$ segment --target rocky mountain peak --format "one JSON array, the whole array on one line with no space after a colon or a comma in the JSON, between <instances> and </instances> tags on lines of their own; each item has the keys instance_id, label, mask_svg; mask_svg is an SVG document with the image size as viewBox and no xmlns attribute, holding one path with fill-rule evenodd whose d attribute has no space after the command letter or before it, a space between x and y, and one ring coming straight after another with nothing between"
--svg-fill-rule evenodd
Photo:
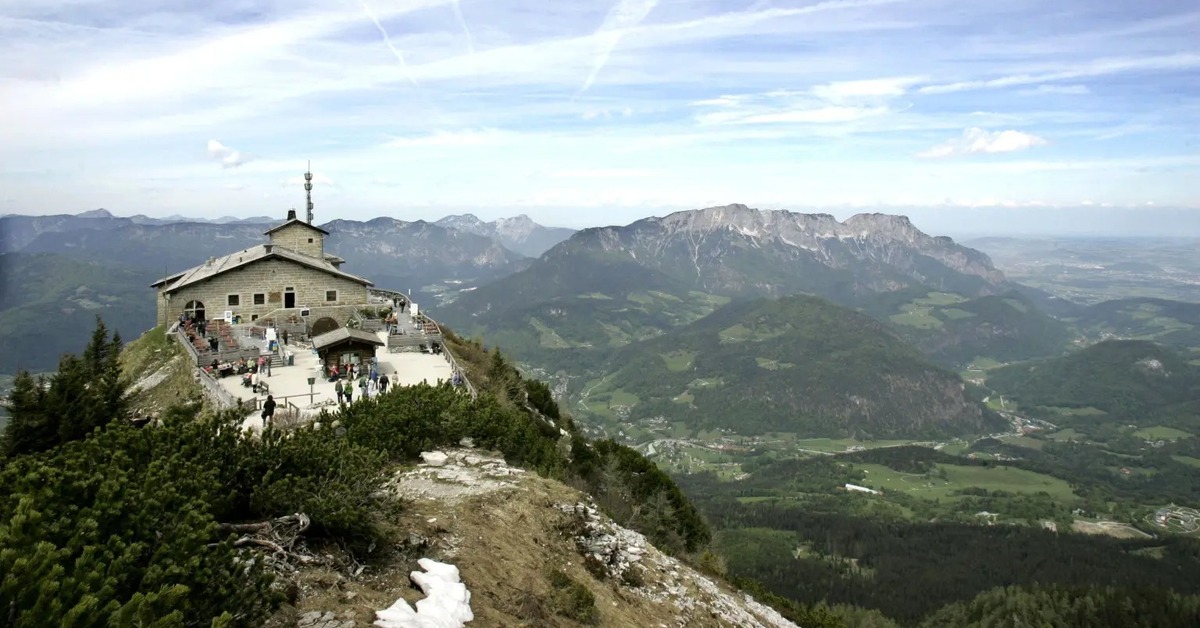
<instances>
[{"instance_id":1,"label":"rocky mountain peak","mask_svg":"<svg viewBox=\"0 0 1200 628\"><path fill-rule=\"evenodd\" d=\"M76 215L77 218L114 218L115 216L107 210L103 208L93 210L84 212Z\"/></svg>"},{"instance_id":2,"label":"rocky mountain peak","mask_svg":"<svg viewBox=\"0 0 1200 628\"><path fill-rule=\"evenodd\" d=\"M703 290L775 295L803 292L822 294L864 294L893 291L916 285L935 286L977 296L994 293L1006 280L984 253L959 245L947 237L933 237L919 230L906 216L873 213L856 215L843 222L826 213L805 214L782 210L758 210L739 203L671 213L664 217L647 218L622 227L593 228L580 232L559 252L566 254L590 249L627 256L638 263L663 270ZM821 280L820 266L836 273Z\"/></svg>"},{"instance_id":3,"label":"rocky mountain peak","mask_svg":"<svg viewBox=\"0 0 1200 628\"><path fill-rule=\"evenodd\" d=\"M513 217L503 218L488 222L484 222L473 214L450 215L436 221L435 225L493 239L506 248L530 257L538 257L548 249L571 236L575 230L542 226L524 214Z\"/></svg>"},{"instance_id":4,"label":"rocky mountain peak","mask_svg":"<svg viewBox=\"0 0 1200 628\"><path fill-rule=\"evenodd\" d=\"M874 234L911 242L920 237L930 238L914 226L908 216L878 213L863 213L852 216L843 223L844 227L865 234Z\"/></svg>"},{"instance_id":5,"label":"rocky mountain peak","mask_svg":"<svg viewBox=\"0 0 1200 628\"><path fill-rule=\"evenodd\" d=\"M435 224L443 227L452 228L487 236L489 233L488 224L473 214L469 213L455 215L450 215L435 221Z\"/></svg>"},{"instance_id":6,"label":"rocky mountain peak","mask_svg":"<svg viewBox=\"0 0 1200 628\"><path fill-rule=\"evenodd\" d=\"M497 236L504 238L508 238L515 241L523 241L541 227L524 213L515 217L503 218L494 221L494 229Z\"/></svg>"}]
</instances>

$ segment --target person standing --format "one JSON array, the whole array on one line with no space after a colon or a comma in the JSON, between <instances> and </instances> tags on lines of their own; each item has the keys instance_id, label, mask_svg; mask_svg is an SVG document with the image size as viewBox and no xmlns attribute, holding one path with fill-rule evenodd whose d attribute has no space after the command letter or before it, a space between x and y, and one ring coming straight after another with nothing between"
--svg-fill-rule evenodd
<instances>
[{"instance_id":1,"label":"person standing","mask_svg":"<svg viewBox=\"0 0 1200 628\"><path fill-rule=\"evenodd\" d=\"M343 391L347 404L352 404L353 395L354 383L352 379L347 379Z\"/></svg>"},{"instance_id":2,"label":"person standing","mask_svg":"<svg viewBox=\"0 0 1200 628\"><path fill-rule=\"evenodd\" d=\"M265 430L269 424L276 407L276 403L271 395L269 395L264 403L261 416L263 421L263 429Z\"/></svg>"},{"instance_id":3,"label":"person standing","mask_svg":"<svg viewBox=\"0 0 1200 628\"><path fill-rule=\"evenodd\" d=\"M379 380L379 393L382 394L386 393L387 388L389 384L389 379L387 375L383 374Z\"/></svg>"},{"instance_id":4,"label":"person standing","mask_svg":"<svg viewBox=\"0 0 1200 628\"><path fill-rule=\"evenodd\" d=\"M336 381L334 389L336 394L339 406L344 405L344 391L342 381L339 379Z\"/></svg>"},{"instance_id":5,"label":"person standing","mask_svg":"<svg viewBox=\"0 0 1200 628\"><path fill-rule=\"evenodd\" d=\"M361 397L365 400L368 396L368 380L365 374L364 376L361 373L358 379L358 384L360 391Z\"/></svg>"}]
</instances>

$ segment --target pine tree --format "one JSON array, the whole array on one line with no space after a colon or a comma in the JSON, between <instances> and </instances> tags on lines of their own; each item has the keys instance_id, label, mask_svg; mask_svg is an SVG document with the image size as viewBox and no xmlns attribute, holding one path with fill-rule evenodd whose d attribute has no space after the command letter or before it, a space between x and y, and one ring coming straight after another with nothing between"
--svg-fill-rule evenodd
<instances>
[{"instance_id":1,"label":"pine tree","mask_svg":"<svg viewBox=\"0 0 1200 628\"><path fill-rule=\"evenodd\" d=\"M97 428L103 428L114 420L125 417L128 406L127 386L121 377L119 360L121 345L120 336L114 333L111 338L102 320L97 316L97 326L81 357L68 354L61 357L58 372L47 380L22 373L17 376L7 409L12 415L3 440L3 452L9 456L44 451L63 443L83 439Z\"/></svg>"},{"instance_id":2,"label":"pine tree","mask_svg":"<svg viewBox=\"0 0 1200 628\"><path fill-rule=\"evenodd\" d=\"M57 441L58 426L54 416L45 412L46 389L46 380L42 377L35 378L28 371L20 371L16 377L5 408L10 414L9 422L3 436L0 448L8 458L22 453L41 451L53 446Z\"/></svg>"}]
</instances>

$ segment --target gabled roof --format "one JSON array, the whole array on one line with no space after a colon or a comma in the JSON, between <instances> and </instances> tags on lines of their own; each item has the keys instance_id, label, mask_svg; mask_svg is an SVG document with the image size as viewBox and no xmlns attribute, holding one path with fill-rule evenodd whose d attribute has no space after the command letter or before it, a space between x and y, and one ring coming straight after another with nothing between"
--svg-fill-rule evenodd
<instances>
[{"instance_id":1,"label":"gabled roof","mask_svg":"<svg viewBox=\"0 0 1200 628\"><path fill-rule=\"evenodd\" d=\"M163 291L168 294L183 288L212 278L226 272L268 259L282 259L368 286L374 285L371 281L345 272L335 268L329 261L301 254L277 244L262 244L218 258L209 263L202 264L185 271L166 276L150 285L154 287L166 285Z\"/></svg>"},{"instance_id":2,"label":"gabled roof","mask_svg":"<svg viewBox=\"0 0 1200 628\"><path fill-rule=\"evenodd\" d=\"M375 333L345 327L341 327L312 338L312 344L314 349L320 350L347 340L353 340L381 346L385 344Z\"/></svg>"},{"instance_id":3,"label":"gabled roof","mask_svg":"<svg viewBox=\"0 0 1200 628\"><path fill-rule=\"evenodd\" d=\"M151 287L157 287L163 284L174 281L188 272L189 271L183 271L166 276L157 280L151 284Z\"/></svg>"},{"instance_id":4,"label":"gabled roof","mask_svg":"<svg viewBox=\"0 0 1200 628\"><path fill-rule=\"evenodd\" d=\"M329 232L301 220L293 218L265 232L264 235L269 235L277 231L281 230L294 224L297 224L309 229L326 235L330 235Z\"/></svg>"}]
</instances>

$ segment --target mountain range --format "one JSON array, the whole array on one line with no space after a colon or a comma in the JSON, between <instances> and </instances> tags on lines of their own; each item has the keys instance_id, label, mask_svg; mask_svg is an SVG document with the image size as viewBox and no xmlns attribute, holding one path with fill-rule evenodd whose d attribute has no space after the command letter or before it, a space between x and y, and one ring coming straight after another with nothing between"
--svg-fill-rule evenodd
<instances>
[{"instance_id":1,"label":"mountain range","mask_svg":"<svg viewBox=\"0 0 1200 628\"><path fill-rule=\"evenodd\" d=\"M525 216L486 222L471 214L411 222L382 217L368 221L334 220L319 226L329 231L328 248L348 261L346 268L384 287L408 291L441 321L468 336L480 336L519 359L524 367L554 382L558 396L600 408L599 418L686 418L694 426L721 424L719 405L730 389L784 390L762 407L761 428L779 429L794 412L808 413L797 431L812 434L906 435L948 433L980 427L986 422L975 403L963 396L962 382L931 373L961 369L981 360L1001 363L1063 355L1078 339L1139 334L1187 346L1194 336L1194 305L1141 300L1084 307L1010 281L984 253L921 231L904 216L866 213L840 221L830 215L758 210L735 203L643 219L628 225L572 230L540 226ZM186 222L117 217L100 209L75 216L0 216L0 251L16 255L0 275L6 283L32 286L0 310L0 336L29 339L45 332L43 322L90 308L129 338L141 333L154 308L149 281L214 254L255 245L274 221ZM831 391L818 376L849 368L862 390L882 391L877 376L903 353L903 372L926 373L900 387L922 391L888 410L885 400L854 393L813 401ZM753 308L776 308L779 347L760 342L704 344L740 324L733 318L766 315ZM850 364L825 364L808 344L821 334L854 336L872 348ZM766 302L796 295L817 297L840 309L824 318L846 324L815 325L807 321L821 306ZM137 299L144 294L145 317L114 307L113 299ZM694 346L693 374L669 370L691 350L669 348ZM814 370L777 365L802 363L777 352L797 351ZM731 384L725 392L695 384L723 378ZM672 390L653 392L647 385L674 381ZM57 357L47 354L35 368L52 368ZM716 371L726 362L740 366L723 376ZM909 417L907 426L887 423L902 413ZM67 276L47 279L40 268ZM814 416L838 418L822 425Z\"/></svg>"},{"instance_id":2,"label":"mountain range","mask_svg":"<svg viewBox=\"0 0 1200 628\"><path fill-rule=\"evenodd\" d=\"M439 226L494 239L503 246L513 251L529 257L538 257L558 243L570 237L576 230L559 227L546 227L538 224L524 214L514 217L498 219L490 222L485 222L472 214L463 214L444 217L434 223Z\"/></svg>"},{"instance_id":3,"label":"mountain range","mask_svg":"<svg viewBox=\"0 0 1200 628\"><path fill-rule=\"evenodd\" d=\"M886 322L909 341L925 345L948 366L964 362L1002 346L1017 346L1016 357L1043 356L1048 343L1025 343L1026 328L1041 332L1044 325L1027 325L1022 317L1042 315L1023 301L1009 311L996 311L988 300L951 311L932 312L934 307L1007 295L1022 289L1005 278L986 255L954 243L950 238L928 236L901 216L862 213L841 223L829 215L755 210L740 204L651 217L623 227L585 228L520 271L466 294L446 308L444 316L454 325L486 335L526 361L553 371L577 363L576 354L612 349L698 319L733 299L809 294L867 312ZM1065 345L1065 330L1060 337L1050 338L1049 347ZM954 334L938 333L947 327L947 319Z\"/></svg>"},{"instance_id":4,"label":"mountain range","mask_svg":"<svg viewBox=\"0 0 1200 628\"><path fill-rule=\"evenodd\" d=\"M101 314L109 325L127 337L137 337L153 320L154 305L149 283L170 272L191 267L214 254L231 252L261 243L265 231L281 221L265 217L217 220L125 218L100 209L73 215L0 217L0 254L4 262L0 272L0 292L21 296L5 299L0 311L0 334L11 357L0 362L0 372L11 372L18 367L44 371L56 366L60 347L74 347L85 343L95 314ZM370 221L336 220L319 225L330 233L326 247L346 260L348 270L372 280L379 287L408 291L422 303L437 302L526 267L529 258L504 246L501 240L521 243L528 252L553 243L555 237L566 237L572 231L542 227L524 217L509 220L477 224L472 228L487 235L426 222L378 218ZM47 337L45 320L70 322L56 331L56 342L48 344L38 339ZM40 345L45 351L28 350Z\"/></svg>"}]
</instances>

